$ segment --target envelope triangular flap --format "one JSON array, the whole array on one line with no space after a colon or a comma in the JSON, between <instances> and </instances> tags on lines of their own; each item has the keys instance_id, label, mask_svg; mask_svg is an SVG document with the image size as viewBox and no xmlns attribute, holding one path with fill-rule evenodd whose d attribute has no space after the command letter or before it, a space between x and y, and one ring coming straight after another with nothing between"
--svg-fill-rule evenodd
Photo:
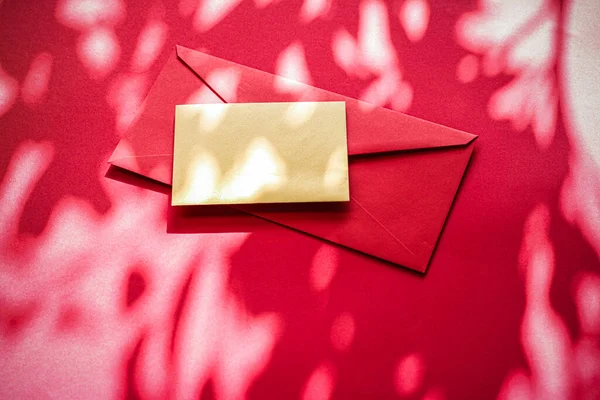
<instances>
[{"instance_id":1,"label":"envelope triangular flap","mask_svg":"<svg viewBox=\"0 0 600 400\"><path fill-rule=\"evenodd\" d=\"M354 155L464 145L473 140L476 136L470 134L379 107L375 107L355 99L300 83L249 67L238 64L177 45L177 55L185 63L225 102L265 102L304 101L346 101L347 118L348 146L349 155ZM235 95L231 95L230 82L216 80L210 81L211 73L216 70L228 70L235 73L239 78Z\"/></svg>"}]
</instances>

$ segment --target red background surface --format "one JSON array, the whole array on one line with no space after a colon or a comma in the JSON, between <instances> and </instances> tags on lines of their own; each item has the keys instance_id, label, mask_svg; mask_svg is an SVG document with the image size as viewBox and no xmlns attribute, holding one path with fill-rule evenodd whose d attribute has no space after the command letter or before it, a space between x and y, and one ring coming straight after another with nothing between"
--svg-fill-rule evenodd
<instances>
[{"instance_id":1,"label":"red background surface","mask_svg":"<svg viewBox=\"0 0 600 400\"><path fill-rule=\"evenodd\" d=\"M363 398L467 399L600 398L600 151L597 140L598 34L595 2L545 2L441 1L193 0L169 1L99 0L23 1L3 0L0 9L0 398L293 398L314 399ZM420 275L261 221L236 233L167 234L168 200L160 186L141 189L113 170L106 179L107 159L176 44L207 50L211 54L480 135L475 152L427 274Z\"/></svg>"}]
</instances>

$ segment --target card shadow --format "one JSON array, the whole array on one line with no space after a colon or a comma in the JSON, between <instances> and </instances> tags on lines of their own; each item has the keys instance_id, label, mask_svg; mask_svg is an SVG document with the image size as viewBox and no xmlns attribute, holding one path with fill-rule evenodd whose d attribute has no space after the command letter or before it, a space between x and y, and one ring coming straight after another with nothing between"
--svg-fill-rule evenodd
<instances>
[{"instance_id":1,"label":"card shadow","mask_svg":"<svg viewBox=\"0 0 600 400\"><path fill-rule=\"evenodd\" d=\"M300 218L333 219L337 220L344 217L348 211L350 206L348 202L289 203L229 205L212 205L172 206L170 201L171 187L163 183L110 164L105 176L107 178L170 196L167 212L167 233L184 234L251 232L269 231L273 229L281 229L281 225L268 220L268 216L274 217L294 214ZM264 216L253 215L256 213Z\"/></svg>"}]
</instances>

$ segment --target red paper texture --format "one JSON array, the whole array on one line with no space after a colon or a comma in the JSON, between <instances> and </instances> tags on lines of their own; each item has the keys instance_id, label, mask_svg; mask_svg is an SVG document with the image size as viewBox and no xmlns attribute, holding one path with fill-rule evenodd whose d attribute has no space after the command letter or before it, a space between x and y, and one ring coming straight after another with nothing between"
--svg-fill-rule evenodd
<instances>
[{"instance_id":1,"label":"red paper texture","mask_svg":"<svg viewBox=\"0 0 600 400\"><path fill-rule=\"evenodd\" d=\"M79 0L30 1L0 0L0 399L422 399L597 399L600 385L600 223L599 82L600 2L593 0L563 1L421 0ZM403 198L395 195L420 184L437 194L446 181L409 174L408 168L452 166L475 147L455 197L425 275L231 208L169 208L169 186L106 163L121 139L136 126L174 128L165 121L133 120L156 105L144 101L167 64L178 44L231 62L204 77L226 101L242 101L256 86L237 65L244 65L372 104L374 117L365 138L353 136L357 145L386 145L411 133L392 130L387 115L408 115L479 135L471 145L351 156L352 180L379 188L360 203L404 218L403 210L447 201L430 196ZM170 101L220 101L189 68L165 89ZM268 92L291 102L303 97L296 84L281 80ZM139 161L143 173L168 178L169 164L155 170ZM371 213L383 224L396 223L383 214Z\"/></svg>"}]
</instances>

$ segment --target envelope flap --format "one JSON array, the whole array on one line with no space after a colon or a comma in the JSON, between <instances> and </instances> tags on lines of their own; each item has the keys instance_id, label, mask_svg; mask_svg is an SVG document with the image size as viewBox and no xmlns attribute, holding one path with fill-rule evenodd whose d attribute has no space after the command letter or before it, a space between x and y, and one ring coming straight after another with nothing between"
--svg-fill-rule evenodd
<instances>
[{"instance_id":1,"label":"envelope flap","mask_svg":"<svg viewBox=\"0 0 600 400\"><path fill-rule=\"evenodd\" d=\"M301 101L345 101L347 110L348 144L349 155L354 155L409 150L466 145L477 137L474 135L426 121L338 94L304 84L190 49L177 45L177 55L223 102L278 102Z\"/></svg>"}]
</instances>

